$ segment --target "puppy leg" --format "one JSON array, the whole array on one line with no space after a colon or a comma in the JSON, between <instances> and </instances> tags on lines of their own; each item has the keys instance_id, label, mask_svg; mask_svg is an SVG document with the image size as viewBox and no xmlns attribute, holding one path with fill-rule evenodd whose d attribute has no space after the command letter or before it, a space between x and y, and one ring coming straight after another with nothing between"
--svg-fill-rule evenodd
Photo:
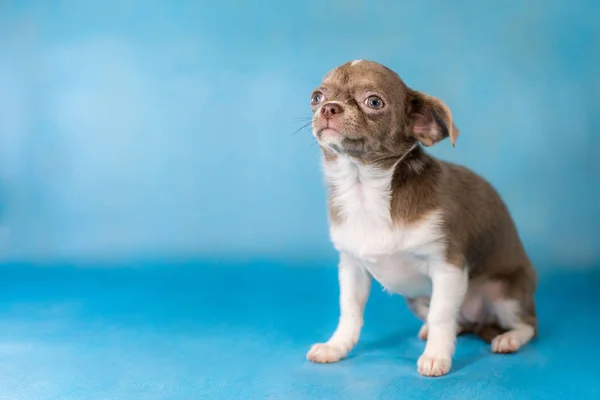
<instances>
[{"instance_id":1,"label":"puppy leg","mask_svg":"<svg viewBox=\"0 0 600 400\"><path fill-rule=\"evenodd\" d=\"M424 323L421 327L418 333L418 337L422 340L427 340L429 328L427 323ZM458 336L462 334L467 332L466 327L465 329L462 325L458 324L456 328L456 335Z\"/></svg>"},{"instance_id":2,"label":"puppy leg","mask_svg":"<svg viewBox=\"0 0 600 400\"><path fill-rule=\"evenodd\" d=\"M337 328L327 343L314 344L307 354L307 360L319 363L329 363L336 362L345 357L358 341L363 324L364 309L370 292L372 279L368 271L348 255L341 254L339 266L340 302L340 316Z\"/></svg>"},{"instance_id":3,"label":"puppy leg","mask_svg":"<svg viewBox=\"0 0 600 400\"><path fill-rule=\"evenodd\" d=\"M448 373L451 367L451 360L454 353L457 330L457 319L468 285L468 275L466 269L445 263L438 263L431 266L430 272L433 288L427 320L427 343L424 352L419 359L417 364L419 373L426 376L440 376Z\"/></svg>"},{"instance_id":4,"label":"puppy leg","mask_svg":"<svg viewBox=\"0 0 600 400\"><path fill-rule=\"evenodd\" d=\"M521 347L526 344L534 337L536 332L535 323L528 323L521 317L522 313L521 305L517 300L511 299L500 299L493 302L492 307L498 321L498 325L507 330L507 331L494 337L491 342L491 350L495 353L514 353ZM534 315L529 318L525 318L532 322L536 320Z\"/></svg>"},{"instance_id":5,"label":"puppy leg","mask_svg":"<svg viewBox=\"0 0 600 400\"><path fill-rule=\"evenodd\" d=\"M429 310L430 299L423 297L416 298L407 299L407 303L412 312L421 320L424 321L427 321L427 317ZM420 329L418 333L418 337L422 340L427 340L428 334L428 323L424 322ZM460 335L468 330L459 323L458 322L457 329L457 335Z\"/></svg>"},{"instance_id":6,"label":"puppy leg","mask_svg":"<svg viewBox=\"0 0 600 400\"><path fill-rule=\"evenodd\" d=\"M429 298L421 297L417 297L415 298L408 298L406 299L409 309L422 321L426 321L429 310ZM418 336L420 339L425 340L427 339L428 329L427 323L425 322L419 331Z\"/></svg>"},{"instance_id":7,"label":"puppy leg","mask_svg":"<svg viewBox=\"0 0 600 400\"><path fill-rule=\"evenodd\" d=\"M427 321L427 317L429 310L430 299L423 297L416 298L411 298L407 299L407 303L409 307L416 316L422 321ZM427 322L424 322L420 329L418 333L418 337L422 340L427 340L428 334L428 326ZM457 335L461 335L469 330L459 322L457 324Z\"/></svg>"}]
</instances>

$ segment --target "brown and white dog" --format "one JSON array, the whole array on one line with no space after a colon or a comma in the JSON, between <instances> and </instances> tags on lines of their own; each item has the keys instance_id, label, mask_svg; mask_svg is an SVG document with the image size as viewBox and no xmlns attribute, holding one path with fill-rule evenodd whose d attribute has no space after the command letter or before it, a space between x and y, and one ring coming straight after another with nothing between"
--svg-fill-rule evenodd
<instances>
[{"instance_id":1,"label":"brown and white dog","mask_svg":"<svg viewBox=\"0 0 600 400\"><path fill-rule=\"evenodd\" d=\"M427 154L420 145L430 146L448 137L454 146L459 133L453 122L449 108L441 100L408 88L396 73L382 65L371 61L356 60L342 65L328 73L311 98L313 133L322 149L324 170L329 189L330 237L339 253L340 315L338 327L327 342L314 345L306 355L309 360L320 363L336 362L346 356L357 342L363 325L363 315L373 277L388 291L405 296L410 307L424 323L418 336L428 341L417 363L419 373L426 376L439 376L450 372L457 334L471 331L491 343L491 351L498 353L513 353L537 335L537 322L534 299L537 282L537 275L523 247L507 207L492 186L482 178L466 168L439 160Z\"/></svg>"}]
</instances>

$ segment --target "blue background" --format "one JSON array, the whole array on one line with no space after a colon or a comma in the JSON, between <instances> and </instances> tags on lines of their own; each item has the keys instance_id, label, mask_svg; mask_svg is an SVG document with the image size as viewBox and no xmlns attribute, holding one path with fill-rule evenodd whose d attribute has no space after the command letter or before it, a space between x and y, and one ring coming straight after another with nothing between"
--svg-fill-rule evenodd
<instances>
[{"instance_id":1,"label":"blue background","mask_svg":"<svg viewBox=\"0 0 600 400\"><path fill-rule=\"evenodd\" d=\"M334 258L327 236L325 199L316 147L308 129L292 134L301 125L292 119L310 116L308 95L328 70L351 59L372 59L390 66L412 87L443 98L452 109L461 134L455 150L445 141L433 153L471 167L494 183L509 205L528 246L541 259L588 265L600 259L600 184L600 158L594 138L598 138L600 91L599 7L595 1L459 2L362 2L358 1L252 2L144 2L133 1L51 2L3 1L0 13L0 222L4 257L16 259L55 259L144 256L235 257L240 256L313 259Z\"/></svg>"},{"instance_id":2,"label":"blue background","mask_svg":"<svg viewBox=\"0 0 600 400\"><path fill-rule=\"evenodd\" d=\"M587 377L598 371L599 363L576 359L572 352L584 348L586 330L598 330L597 317L600 256L600 78L600 4L596 1L362 1L348 0L283 2L253 1L18 1L0 0L0 258L2 273L0 356L6 361L0 398L92 398L109 393L114 398L183 398L207 393L213 398L331 398L360 390L364 398L377 398L384 393L433 396L443 390L480 390L468 379L474 371L486 371L476 383L496 375L491 393L544 399L544 393L524 390L519 382L544 382L543 375L523 375L531 366L558 374L580 376L584 392L600 393ZM379 356L356 357L327 369L302 361L310 343L325 339L336 324L336 255L328 241L324 187L320 172L319 153L308 128L298 131L301 117L310 117L309 94L328 70L354 58L376 60L396 70L409 86L444 99L451 109L461 133L455 149L446 141L431 150L437 156L471 167L494 184L509 205L528 250L543 276L540 308L554 337L508 362L488 356L488 348L473 338L457 363L464 366L441 385L417 378L414 365L422 344L414 339L418 326L399 299L376 295L373 322L364 335L376 341L395 331L398 347L373 345ZM561 362L582 366L580 370L561 371ZM571 304L556 304L569 293ZM568 329L559 320L559 315L573 324ZM563 288L556 281L573 283Z\"/></svg>"}]
</instances>

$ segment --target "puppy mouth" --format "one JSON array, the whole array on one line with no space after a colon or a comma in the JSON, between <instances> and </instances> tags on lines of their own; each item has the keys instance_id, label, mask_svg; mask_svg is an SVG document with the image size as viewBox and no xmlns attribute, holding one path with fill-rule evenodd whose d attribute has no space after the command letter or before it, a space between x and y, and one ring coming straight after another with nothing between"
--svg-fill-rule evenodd
<instances>
[{"instance_id":1,"label":"puppy mouth","mask_svg":"<svg viewBox=\"0 0 600 400\"><path fill-rule=\"evenodd\" d=\"M317 133L319 137L328 136L337 136L342 134L337 130L328 126L325 126L317 131Z\"/></svg>"},{"instance_id":2,"label":"puppy mouth","mask_svg":"<svg viewBox=\"0 0 600 400\"><path fill-rule=\"evenodd\" d=\"M350 138L338 131L329 127L324 127L317 132L318 141L327 148L339 154L344 154L352 156L357 156L364 155L367 151L365 144L365 139L359 138Z\"/></svg>"}]
</instances>

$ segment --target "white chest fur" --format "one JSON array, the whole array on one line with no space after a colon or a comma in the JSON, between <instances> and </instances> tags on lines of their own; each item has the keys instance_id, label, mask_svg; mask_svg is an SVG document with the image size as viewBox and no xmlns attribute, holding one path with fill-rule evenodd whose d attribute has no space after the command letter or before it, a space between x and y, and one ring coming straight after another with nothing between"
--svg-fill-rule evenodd
<instances>
[{"instance_id":1,"label":"white chest fur","mask_svg":"<svg viewBox=\"0 0 600 400\"><path fill-rule=\"evenodd\" d=\"M410 297L431 294L431 284L428 275L428 266L430 262L443 256L444 244L442 233L440 229L441 216L440 212L434 212L416 223L406 225L393 221L390 214L391 184L393 169L380 169L359 164L346 157L338 157L337 161L324 163L325 175L332 191L331 201L341 219L332 223L330 229L331 239L337 250L350 256L365 268L389 291Z\"/></svg>"}]
</instances>

